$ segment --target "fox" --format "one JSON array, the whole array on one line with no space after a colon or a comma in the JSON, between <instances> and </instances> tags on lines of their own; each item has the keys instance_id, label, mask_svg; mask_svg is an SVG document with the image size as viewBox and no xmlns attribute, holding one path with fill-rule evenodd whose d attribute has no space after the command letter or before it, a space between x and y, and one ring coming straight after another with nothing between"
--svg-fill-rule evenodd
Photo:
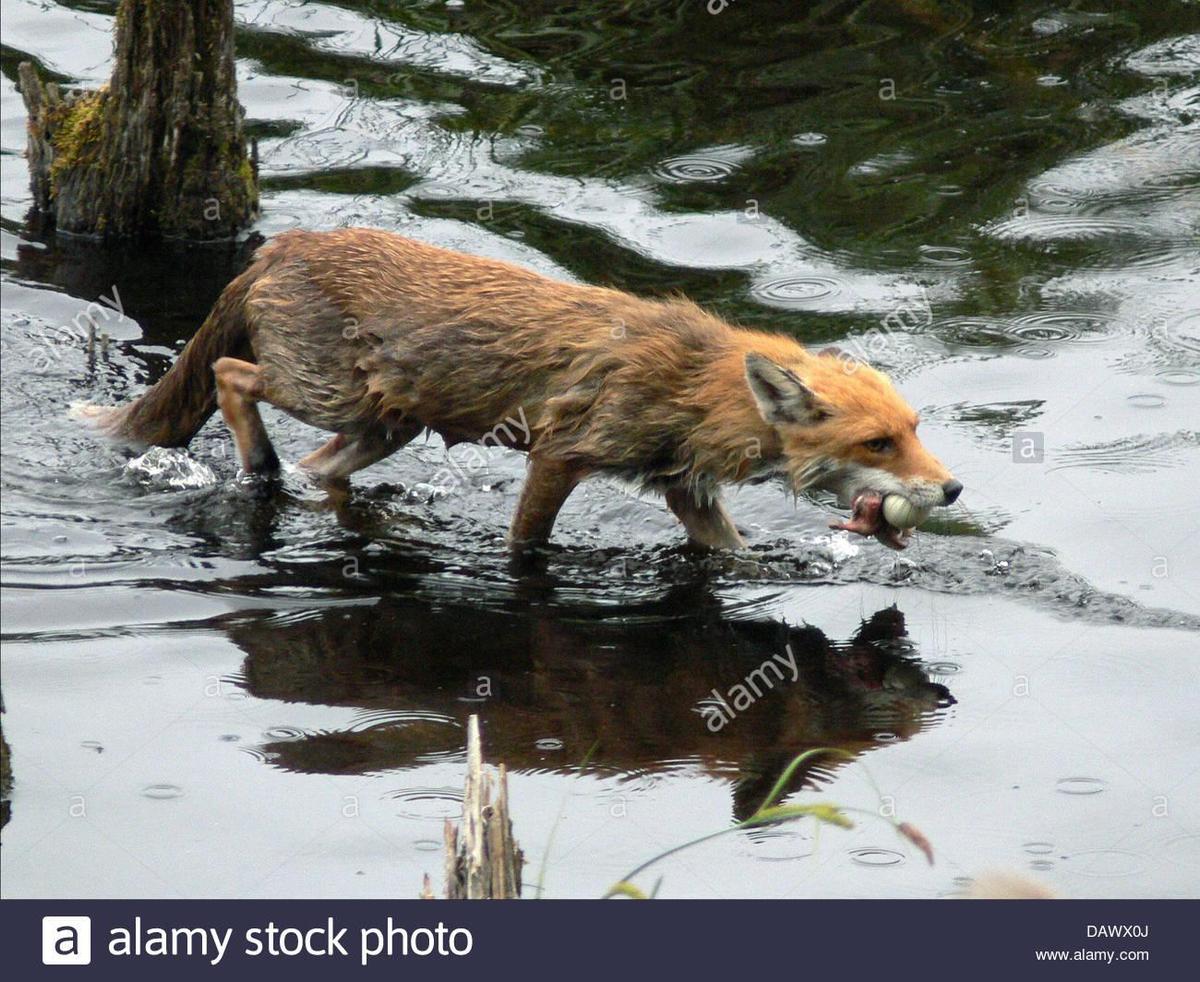
<instances>
[{"instance_id":1,"label":"fox","mask_svg":"<svg viewBox=\"0 0 1200 982\"><path fill-rule=\"evenodd\" d=\"M648 300L617 289L555 280L513 263L456 252L383 230L345 228L331 231L288 230L259 249L248 267L225 287L206 319L165 375L133 402L114 407L83 405L75 410L104 436L130 447L185 447L218 408L232 435L244 473L274 476L281 466L257 407L264 402L333 436L296 465L319 484L343 487L352 474L393 454L422 433L436 432L448 446L486 441L527 454L526 474L506 540L514 553L545 545L564 502L585 478L614 477L663 497L694 547L733 551L746 545L721 498L721 486L779 480L792 492L828 490L852 516L831 526L874 538L894 550L906 547L911 530L893 527L883 515L883 497L898 494L919 510L951 505L963 487L917 437L918 416L882 372L834 350L810 351L788 335L738 328L681 296Z\"/></svg>"}]
</instances>

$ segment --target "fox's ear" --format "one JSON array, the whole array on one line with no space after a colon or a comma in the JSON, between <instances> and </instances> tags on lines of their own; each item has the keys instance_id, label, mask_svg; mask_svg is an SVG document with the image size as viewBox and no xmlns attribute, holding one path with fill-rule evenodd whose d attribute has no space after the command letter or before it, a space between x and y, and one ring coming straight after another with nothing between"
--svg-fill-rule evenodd
<instances>
[{"instance_id":1,"label":"fox's ear","mask_svg":"<svg viewBox=\"0 0 1200 982\"><path fill-rule=\"evenodd\" d=\"M746 377L750 390L765 421L772 425L787 424L812 424L830 416L829 407L791 371L780 366L765 356L752 352L746 355L745 362Z\"/></svg>"}]
</instances>

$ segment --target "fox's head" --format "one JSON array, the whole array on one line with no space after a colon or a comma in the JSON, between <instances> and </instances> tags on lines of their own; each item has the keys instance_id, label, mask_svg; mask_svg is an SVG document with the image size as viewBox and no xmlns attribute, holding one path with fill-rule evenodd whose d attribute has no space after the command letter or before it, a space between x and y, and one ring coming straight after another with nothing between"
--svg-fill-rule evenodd
<instances>
[{"instance_id":1,"label":"fox's head","mask_svg":"<svg viewBox=\"0 0 1200 982\"><path fill-rule=\"evenodd\" d=\"M853 509L851 520L833 526L872 536L894 549L905 547L909 530L894 526L884 518L883 499L889 495L900 495L919 512L956 502L963 487L917 437L918 416L882 373L836 353L806 354L794 364L781 364L756 351L745 357L746 380L763 419L776 431L782 447L781 468L794 491L816 488L835 492L840 506Z\"/></svg>"}]
</instances>

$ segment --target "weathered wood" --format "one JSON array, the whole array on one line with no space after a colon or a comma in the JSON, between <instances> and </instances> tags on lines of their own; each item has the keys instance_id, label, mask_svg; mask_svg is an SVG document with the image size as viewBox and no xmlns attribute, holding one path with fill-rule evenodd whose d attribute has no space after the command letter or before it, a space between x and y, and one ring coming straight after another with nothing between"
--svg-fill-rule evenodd
<instances>
[{"instance_id":1,"label":"weathered wood","mask_svg":"<svg viewBox=\"0 0 1200 982\"><path fill-rule=\"evenodd\" d=\"M445 825L446 895L448 899L507 899L520 897L523 854L515 842L508 807L507 772L502 764L495 779L496 795L493 803L493 775L483 770L481 742L477 715L468 719L467 736L467 766L461 831L448 820Z\"/></svg>"},{"instance_id":2,"label":"weathered wood","mask_svg":"<svg viewBox=\"0 0 1200 982\"><path fill-rule=\"evenodd\" d=\"M95 92L76 92L62 98L53 83L43 84L30 63L19 65L19 87L29 115L28 155L35 206L62 230L111 238L178 237L207 240L231 237L256 215L258 204L257 178L243 135L243 111L236 98L232 0L121 0L116 14L115 65L111 81Z\"/></svg>"},{"instance_id":3,"label":"weathered wood","mask_svg":"<svg viewBox=\"0 0 1200 982\"><path fill-rule=\"evenodd\" d=\"M2 723L0 723L0 829L6 826L11 816L11 805L10 798L13 784L10 749L3 736ZM4 712L4 705L2 693L0 693L0 721Z\"/></svg>"}]
</instances>

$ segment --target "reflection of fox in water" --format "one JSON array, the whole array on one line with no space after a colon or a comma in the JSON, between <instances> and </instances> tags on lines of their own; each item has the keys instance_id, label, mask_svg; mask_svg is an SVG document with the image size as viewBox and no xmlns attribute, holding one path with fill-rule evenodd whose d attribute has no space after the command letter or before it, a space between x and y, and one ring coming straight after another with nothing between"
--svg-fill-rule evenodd
<instances>
[{"instance_id":1,"label":"reflection of fox in water","mask_svg":"<svg viewBox=\"0 0 1200 982\"><path fill-rule=\"evenodd\" d=\"M279 464L255 405L262 400L336 436L299 464L319 479L340 480L394 452L427 428L451 444L490 437L529 454L529 471L510 531L513 544L545 542L561 506L579 481L590 474L610 474L661 492L695 544L736 549L743 541L718 499L718 485L781 477L790 489L826 488L856 513L844 527L901 548L905 537L880 514L883 494L901 494L920 509L952 503L962 487L916 438L917 416L884 376L866 366L810 352L788 337L736 329L685 300L648 301L611 289L565 284L506 263L450 252L382 231L347 229L327 233L288 232L260 251L253 264L226 288L209 316L165 378L125 408L82 408L108 435L131 444L185 446L219 405L236 441L243 466L248 472L274 472Z\"/></svg>"},{"instance_id":2,"label":"reflection of fox in water","mask_svg":"<svg viewBox=\"0 0 1200 982\"><path fill-rule=\"evenodd\" d=\"M584 605L495 609L486 603L430 605L427 600L400 593L362 607L333 606L301 618L236 613L222 621L231 641L246 652L244 685L256 698L354 707L378 725L330 730L264 746L275 766L307 772L358 773L412 767L461 747L462 729L445 721L481 712L490 750L512 770L560 767L571 773L589 756L602 769L641 774L683 759L733 781L734 809L740 819L754 811L797 752L831 746L856 756L882 747L881 732L905 741L942 718L939 709L955 701L945 686L930 680L908 643L904 615L894 607L877 611L845 641L833 641L814 625L793 626L774 620L729 620L716 598L700 585L672 590L660 601L620 608L619 616L601 617ZM706 710L713 688L723 692L775 655L787 657L799 673L763 690L729 725L713 728ZM803 766L788 786L794 791L845 762L833 755ZM537 742L548 735L561 740L562 748L548 757Z\"/></svg>"}]
</instances>

